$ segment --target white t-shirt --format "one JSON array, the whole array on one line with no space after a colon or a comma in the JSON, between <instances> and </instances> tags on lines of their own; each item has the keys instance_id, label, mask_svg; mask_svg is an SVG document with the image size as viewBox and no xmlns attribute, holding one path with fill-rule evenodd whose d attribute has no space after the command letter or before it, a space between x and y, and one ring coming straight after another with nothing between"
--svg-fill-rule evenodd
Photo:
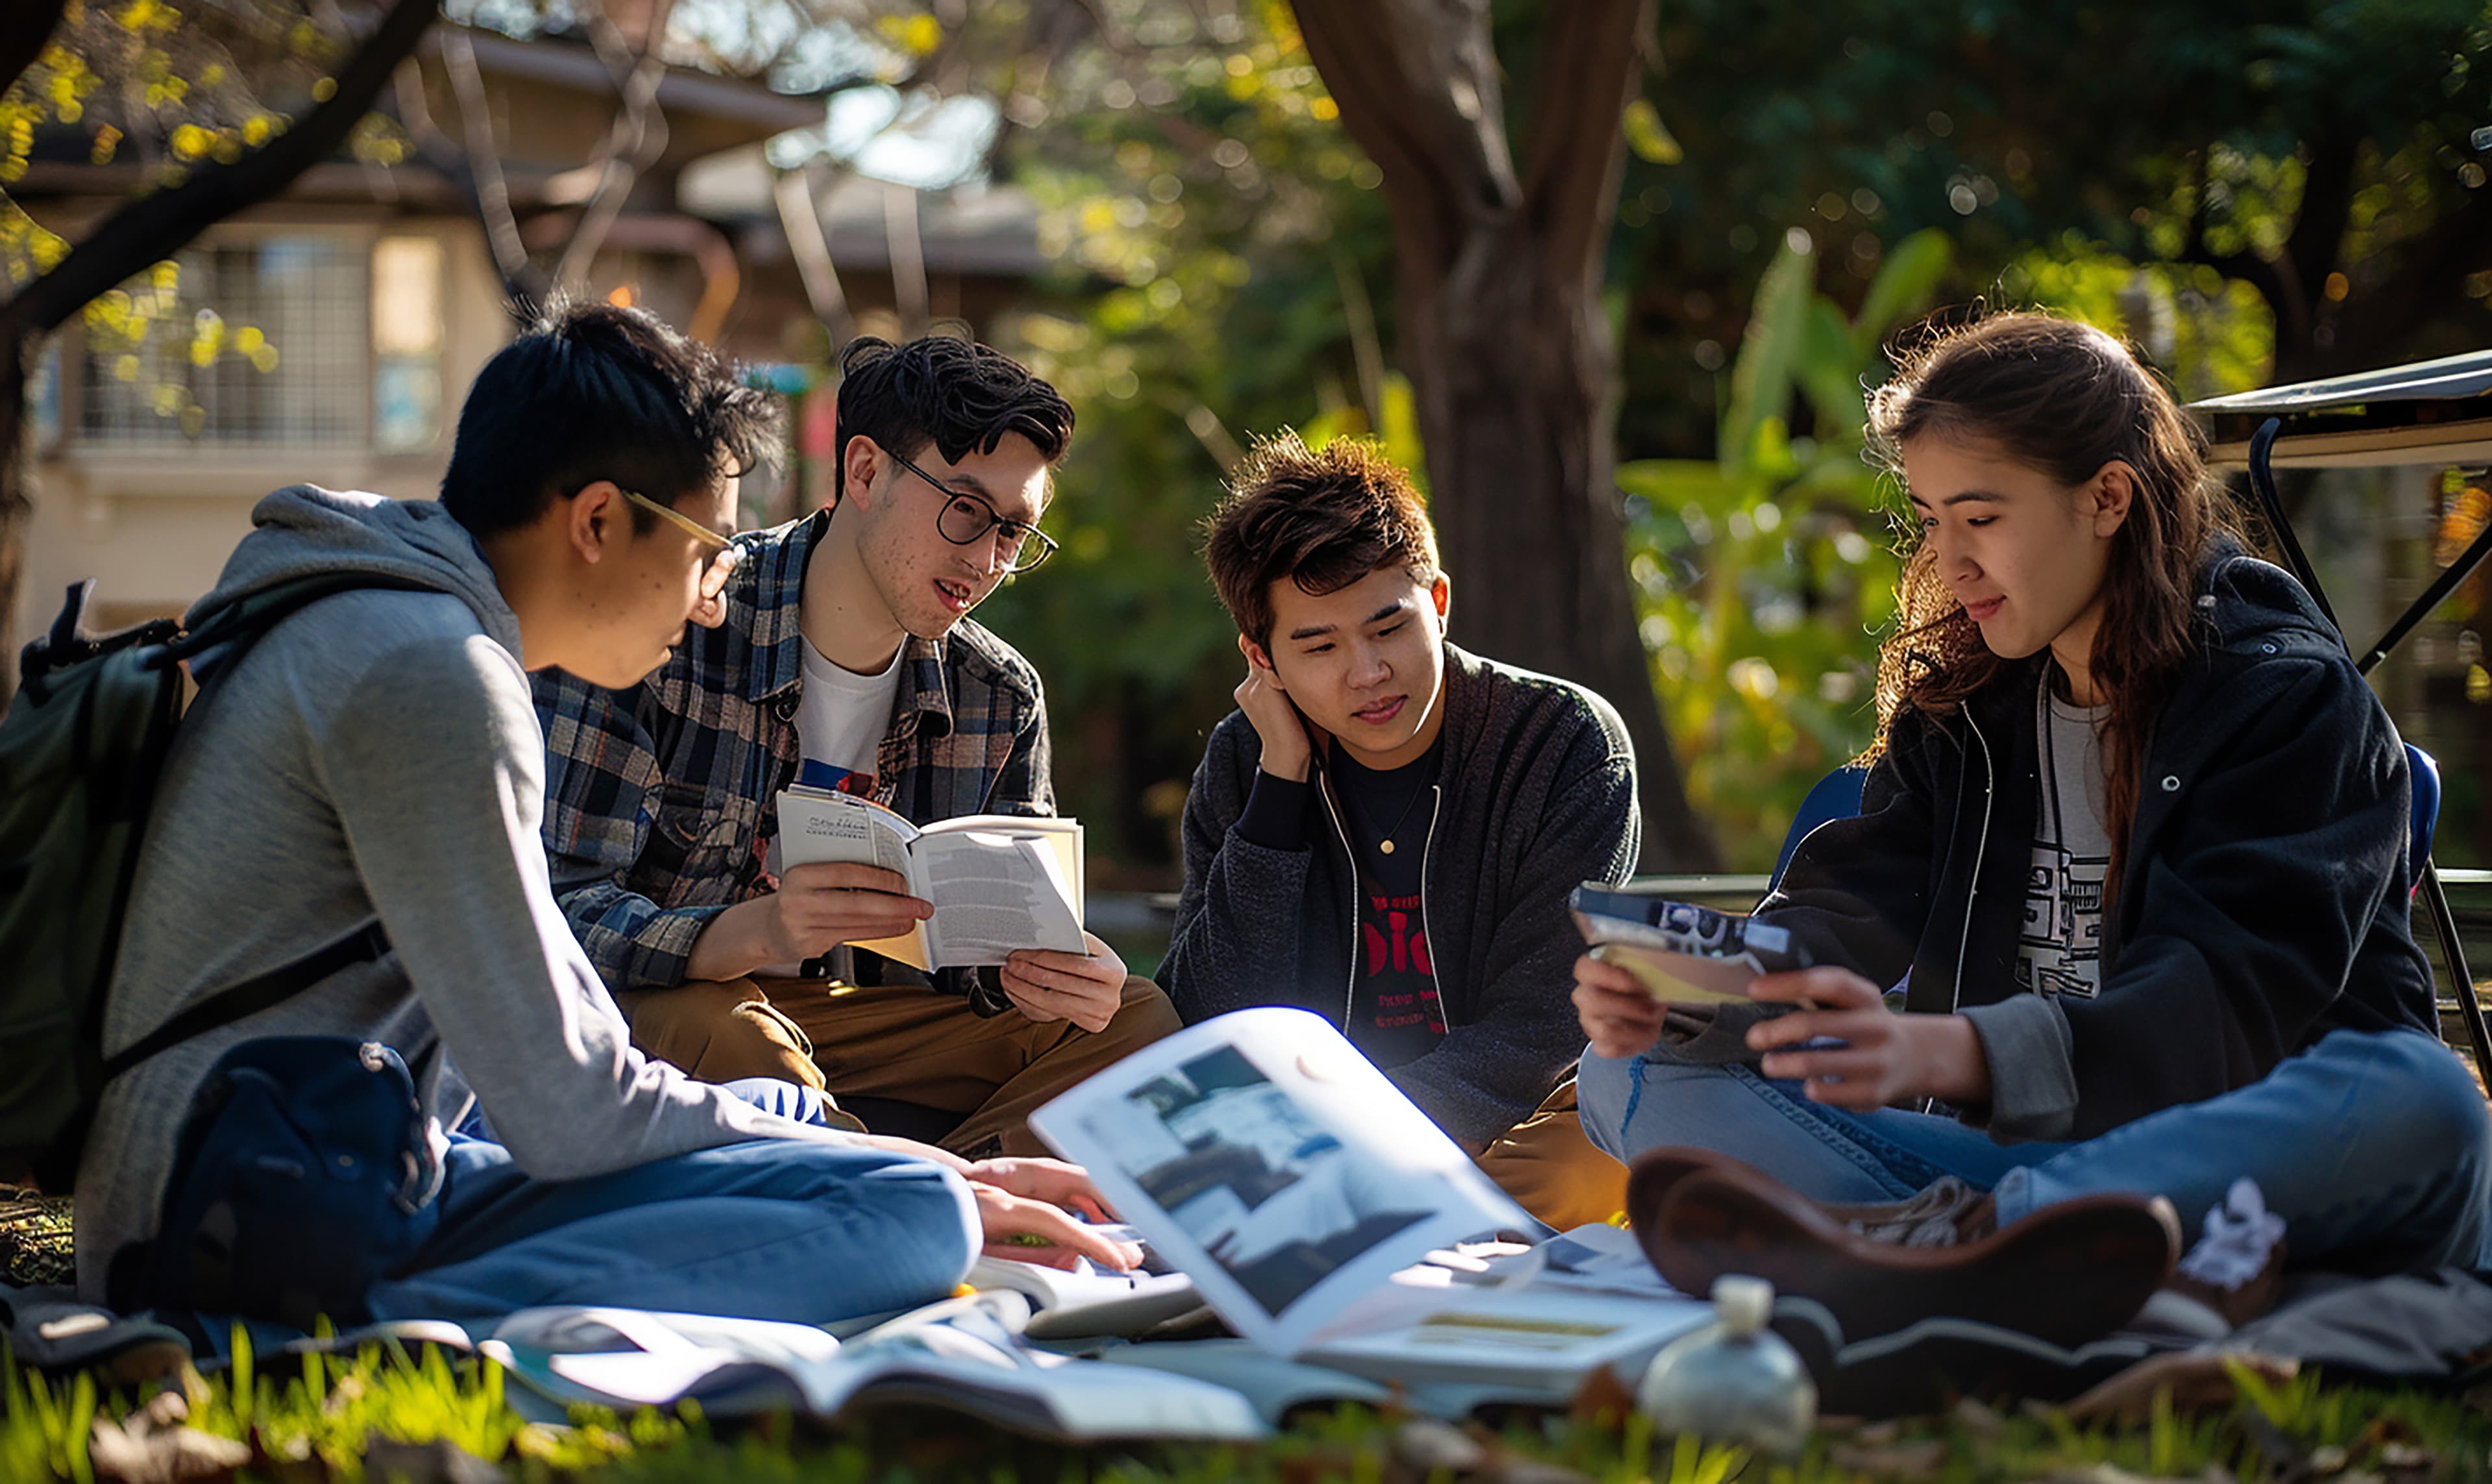
<instances>
[{"instance_id":1,"label":"white t-shirt","mask_svg":"<svg viewBox=\"0 0 2492 1484\"><path fill-rule=\"evenodd\" d=\"M875 786L879 745L888 728L905 649L905 644L879 675L859 675L833 663L802 637L802 689L796 721L802 763L798 781L809 786L871 796Z\"/></svg>"}]
</instances>

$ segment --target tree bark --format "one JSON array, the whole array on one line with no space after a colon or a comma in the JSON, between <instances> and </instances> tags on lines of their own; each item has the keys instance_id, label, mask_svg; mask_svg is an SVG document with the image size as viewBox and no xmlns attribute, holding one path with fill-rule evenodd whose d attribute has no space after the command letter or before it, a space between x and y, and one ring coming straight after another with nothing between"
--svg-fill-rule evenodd
<instances>
[{"instance_id":1,"label":"tree bark","mask_svg":"<svg viewBox=\"0 0 2492 1484\"><path fill-rule=\"evenodd\" d=\"M1623 160L1622 111L1633 94L1653 0L1569 0L1549 6L1521 170L1509 149L1487 0L1293 0L1299 27L1348 131L1380 169L1398 244L1400 362L1415 389L1437 527L1455 592L1454 638L1498 659L1573 679L1605 696L1623 717L1638 756L1646 870L1709 870L1720 860L1709 831L1688 805L1638 632L1625 563L1623 507L1613 477L1618 383L1616 351L1600 303L1601 266Z\"/></svg>"},{"instance_id":2,"label":"tree bark","mask_svg":"<svg viewBox=\"0 0 2492 1484\"><path fill-rule=\"evenodd\" d=\"M13 630L26 524L31 509L24 418L29 369L44 339L93 299L181 250L213 224L283 192L306 169L334 154L437 15L440 0L398 0L338 75L331 96L292 128L234 163L202 165L177 187L135 199L107 217L50 269L0 305L0 413L9 419L0 436L0 635ZM16 659L15 643L0 643L0 713L15 694ZM0 43L0 58L12 53Z\"/></svg>"}]
</instances>

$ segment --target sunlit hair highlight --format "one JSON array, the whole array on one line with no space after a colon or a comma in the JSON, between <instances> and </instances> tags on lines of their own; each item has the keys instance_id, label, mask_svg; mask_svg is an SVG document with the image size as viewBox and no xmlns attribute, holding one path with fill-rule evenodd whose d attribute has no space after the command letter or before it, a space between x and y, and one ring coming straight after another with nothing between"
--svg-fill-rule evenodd
<instances>
[{"instance_id":1,"label":"sunlit hair highlight","mask_svg":"<svg viewBox=\"0 0 2492 1484\"><path fill-rule=\"evenodd\" d=\"M1259 439L1230 475L1229 491L1204 523L1206 564L1215 588L1243 636L1266 647L1275 619L1269 589L1285 578L1310 596L1324 596L1355 584L1379 569L1399 565L1421 583L1433 583L1441 572L1437 542L1425 502L1409 478L1375 441L1339 436L1311 451L1293 430Z\"/></svg>"}]
</instances>

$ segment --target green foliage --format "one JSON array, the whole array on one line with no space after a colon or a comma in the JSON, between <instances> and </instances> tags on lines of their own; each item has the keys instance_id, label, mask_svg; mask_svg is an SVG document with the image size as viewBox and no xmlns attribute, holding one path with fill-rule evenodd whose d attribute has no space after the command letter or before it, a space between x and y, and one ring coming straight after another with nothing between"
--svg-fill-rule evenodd
<instances>
[{"instance_id":1,"label":"green foliage","mask_svg":"<svg viewBox=\"0 0 2492 1484\"><path fill-rule=\"evenodd\" d=\"M2248 390L2264 384L2274 356L2274 316L2248 283L2223 278L2210 267L2152 262L2136 264L2071 233L2055 243L2036 246L2011 262L2000 277L2002 290L2016 300L2057 310L2129 339L2170 378L2179 397L2185 401Z\"/></svg>"},{"instance_id":2,"label":"green foliage","mask_svg":"<svg viewBox=\"0 0 2492 1484\"><path fill-rule=\"evenodd\" d=\"M1617 478L1630 498L1629 556L1646 641L1691 800L1713 823L1736 870L1767 867L1801 797L1816 779L1862 749L1873 734L1874 631L1889 617L1896 568L1877 507L1878 479L1862 454L1863 382L1884 374L1879 346L1895 325L1923 312L1950 261L1947 241L1933 230L1907 240L1888 254L1854 318L1815 288L1819 262L1812 235L1795 227L1765 275L1734 367L1714 460L1643 460L1620 464ZM1814 411L1816 436L1794 438L1787 428L1795 398Z\"/></svg>"},{"instance_id":3,"label":"green foliage","mask_svg":"<svg viewBox=\"0 0 2492 1484\"><path fill-rule=\"evenodd\" d=\"M2271 274L2290 374L2322 374L2477 347L2492 331L2492 276L2470 250L2489 162L2478 130L2492 69L2492 15L2479 0L2204 0L2180 7L2142 0L1943 0L1826 7L1789 0L1674 0L1657 22L1661 64L1646 92L1677 158L1635 154L1625 170L1611 277L1630 294L1621 347L1630 384L1621 435L1628 455L1699 455L1719 416L1718 371L1741 338L1754 287L1787 224L1804 223L1820 240L1825 292L1853 305L1894 245L1932 225L1948 231L1958 253L1943 301L2027 300L2010 268L2039 249L2057 255L2072 232L2085 252L2142 265L2215 263L2240 281L2282 252L2306 208L2315 214L2304 261ZM2329 225L2339 184L2352 197L2342 232Z\"/></svg>"}]
</instances>

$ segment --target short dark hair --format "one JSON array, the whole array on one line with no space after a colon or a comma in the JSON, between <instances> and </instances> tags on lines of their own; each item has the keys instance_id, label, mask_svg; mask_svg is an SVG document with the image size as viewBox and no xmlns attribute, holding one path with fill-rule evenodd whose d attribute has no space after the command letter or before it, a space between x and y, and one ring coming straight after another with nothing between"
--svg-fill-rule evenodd
<instances>
[{"instance_id":1,"label":"short dark hair","mask_svg":"<svg viewBox=\"0 0 2492 1484\"><path fill-rule=\"evenodd\" d=\"M834 464L834 499L845 495L845 450L859 435L906 459L933 443L946 462L956 462L973 450L991 454L1005 435L1018 432L1031 441L1051 466L1061 460L1069 444L1076 417L1070 404L1053 386L999 350L957 337L930 336L898 344L866 335L851 341L842 352Z\"/></svg>"},{"instance_id":2,"label":"short dark hair","mask_svg":"<svg viewBox=\"0 0 2492 1484\"><path fill-rule=\"evenodd\" d=\"M1215 587L1242 635L1266 648L1274 622L1270 584L1287 578L1312 596L1341 591L1387 566L1400 565L1420 582L1433 583L1441 573L1436 536L1423 499L1408 474L1372 441L1340 437L1311 451L1294 431L1258 440L1231 476L1228 493L1205 522L1205 561Z\"/></svg>"},{"instance_id":3,"label":"short dark hair","mask_svg":"<svg viewBox=\"0 0 2492 1484\"><path fill-rule=\"evenodd\" d=\"M486 536L527 525L552 502L601 478L666 505L775 457L778 409L763 391L746 384L733 365L643 309L556 297L523 334L490 359L466 395L440 494L441 503L474 535ZM635 509L636 529L654 519Z\"/></svg>"}]
</instances>

